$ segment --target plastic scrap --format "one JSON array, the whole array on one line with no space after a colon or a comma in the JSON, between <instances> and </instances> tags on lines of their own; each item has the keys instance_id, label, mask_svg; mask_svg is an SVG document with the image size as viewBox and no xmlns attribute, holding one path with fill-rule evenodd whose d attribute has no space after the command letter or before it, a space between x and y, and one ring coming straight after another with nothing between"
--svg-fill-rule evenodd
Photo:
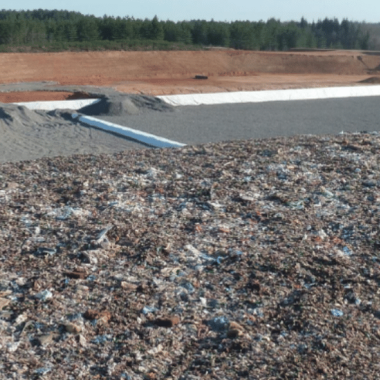
<instances>
[{"instance_id":1,"label":"plastic scrap","mask_svg":"<svg viewBox=\"0 0 380 380\"><path fill-rule=\"evenodd\" d=\"M106 235L113 227L113 225L108 225L108 226L101 230L97 237L95 241L98 244L102 242L102 241L106 239Z\"/></svg>"},{"instance_id":2,"label":"plastic scrap","mask_svg":"<svg viewBox=\"0 0 380 380\"><path fill-rule=\"evenodd\" d=\"M44 375L48 373L53 369L49 367L42 367L40 368L39 368L35 370L34 369L34 373L40 375Z\"/></svg>"},{"instance_id":3,"label":"plastic scrap","mask_svg":"<svg viewBox=\"0 0 380 380\"><path fill-rule=\"evenodd\" d=\"M348 256L350 256L354 253L346 246L344 246L343 249L344 254Z\"/></svg>"},{"instance_id":4,"label":"plastic scrap","mask_svg":"<svg viewBox=\"0 0 380 380\"><path fill-rule=\"evenodd\" d=\"M146 315L146 314L153 313L158 310L154 307L146 306L142 309L142 313Z\"/></svg>"},{"instance_id":5,"label":"plastic scrap","mask_svg":"<svg viewBox=\"0 0 380 380\"><path fill-rule=\"evenodd\" d=\"M341 311L337 309L332 309L331 311L332 315L337 316L335 317L340 317L344 315L345 314Z\"/></svg>"},{"instance_id":6,"label":"plastic scrap","mask_svg":"<svg viewBox=\"0 0 380 380\"><path fill-rule=\"evenodd\" d=\"M41 247L39 247L37 251L39 255L40 254L44 254L53 255L57 253L57 250L53 248Z\"/></svg>"},{"instance_id":7,"label":"plastic scrap","mask_svg":"<svg viewBox=\"0 0 380 380\"><path fill-rule=\"evenodd\" d=\"M41 300L42 301L47 301L47 300L52 298L53 296L53 294L48 290L43 290L45 291L41 291L41 292L36 294L35 297Z\"/></svg>"},{"instance_id":8,"label":"plastic scrap","mask_svg":"<svg viewBox=\"0 0 380 380\"><path fill-rule=\"evenodd\" d=\"M216 317L208 321L208 325L210 326L212 330L217 331L222 331L227 329L230 323L228 318L224 316L218 316L220 317Z\"/></svg>"},{"instance_id":9,"label":"plastic scrap","mask_svg":"<svg viewBox=\"0 0 380 380\"><path fill-rule=\"evenodd\" d=\"M100 335L95 337L92 341L94 343L99 344L103 344L107 342L107 341L111 341L113 337L113 336L109 334L107 335Z\"/></svg>"},{"instance_id":10,"label":"plastic scrap","mask_svg":"<svg viewBox=\"0 0 380 380\"><path fill-rule=\"evenodd\" d=\"M85 214L87 213L80 208L74 208L67 206L66 206L62 208L58 208L51 211L46 215L51 216L55 216L57 220L65 220L69 219L72 215L76 216L80 216Z\"/></svg>"}]
</instances>

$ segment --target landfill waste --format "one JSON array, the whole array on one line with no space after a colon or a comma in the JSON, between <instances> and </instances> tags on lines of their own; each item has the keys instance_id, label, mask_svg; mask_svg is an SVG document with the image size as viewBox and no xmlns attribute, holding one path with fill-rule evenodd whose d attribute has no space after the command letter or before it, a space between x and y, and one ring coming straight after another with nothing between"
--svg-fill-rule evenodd
<instances>
[{"instance_id":1,"label":"landfill waste","mask_svg":"<svg viewBox=\"0 0 380 380\"><path fill-rule=\"evenodd\" d=\"M169 379L238 379L301 378L378 379L380 300L379 288L380 268L378 229L380 208L380 134L346 134L337 136L300 136L188 146L178 149L137 150L109 155L79 155L0 164L0 372L4 379L22 378L29 379ZM7 183L18 183L9 189Z\"/></svg>"}]
</instances>

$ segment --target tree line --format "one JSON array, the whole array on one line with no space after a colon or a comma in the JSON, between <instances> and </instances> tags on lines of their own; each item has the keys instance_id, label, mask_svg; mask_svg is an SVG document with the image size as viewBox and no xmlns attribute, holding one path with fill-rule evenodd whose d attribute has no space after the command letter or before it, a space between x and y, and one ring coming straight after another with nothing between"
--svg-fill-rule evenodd
<instances>
[{"instance_id":1,"label":"tree line","mask_svg":"<svg viewBox=\"0 0 380 380\"><path fill-rule=\"evenodd\" d=\"M345 19L340 22L336 18L320 20L310 23L304 17L298 22L282 22L273 18L266 21L244 21L224 22L197 20L175 22L159 20L156 16L152 19L136 19L132 17L97 17L76 12L37 9L32 11L20 11L0 10L0 50L7 51L31 47L49 50L63 50L73 48L82 48L94 50L119 48L126 49L150 48L165 49L189 49L216 46L229 48L254 50L282 51L296 48L313 49L369 49L370 31L364 29L362 24L351 22Z\"/></svg>"}]
</instances>

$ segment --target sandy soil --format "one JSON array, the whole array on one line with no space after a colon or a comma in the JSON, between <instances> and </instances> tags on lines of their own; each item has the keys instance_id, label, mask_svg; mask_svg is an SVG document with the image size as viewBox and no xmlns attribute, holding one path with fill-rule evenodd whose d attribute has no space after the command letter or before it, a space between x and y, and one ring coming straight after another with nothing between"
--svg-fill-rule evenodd
<instances>
[{"instance_id":1,"label":"sandy soil","mask_svg":"<svg viewBox=\"0 0 380 380\"><path fill-rule=\"evenodd\" d=\"M18 53L0 54L0 83L6 84L24 82L56 82L45 86L45 90L56 88L63 85L110 87L121 92L154 95L186 93L198 93L289 88L297 88L354 85L373 77L379 82L380 70L380 56L375 53L356 51L283 52L261 52L226 50L209 50L211 51L145 52L128 52L116 51L110 52ZM1 102L20 101L16 95L0 97ZM46 100L45 94L39 92L36 96L29 94L30 100ZM65 94L56 93L51 99L65 99ZM196 75L208 76L207 80L194 79Z\"/></svg>"}]
</instances>

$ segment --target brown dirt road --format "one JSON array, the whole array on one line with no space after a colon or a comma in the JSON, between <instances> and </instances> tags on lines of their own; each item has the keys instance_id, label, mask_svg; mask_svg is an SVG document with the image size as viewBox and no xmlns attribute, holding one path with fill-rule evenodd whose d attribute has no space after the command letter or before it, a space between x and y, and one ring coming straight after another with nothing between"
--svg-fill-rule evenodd
<instances>
[{"instance_id":1,"label":"brown dirt road","mask_svg":"<svg viewBox=\"0 0 380 380\"><path fill-rule=\"evenodd\" d=\"M372 82L379 82L380 74L380 53L359 51L266 52L246 51L224 49L201 51L169 51L132 52L118 51L95 52L31 53L0 53L0 83L4 84L26 82L50 81L63 85L110 87L121 92L154 95L186 93L204 93L215 92L317 87L354 85L373 77ZM7 102L41 100L62 100L73 94L65 92L58 92L49 96L49 92L27 93L0 93L0 102ZM195 75L208 76L206 80L194 79ZM48 85L49 89L54 90L54 85Z\"/></svg>"}]
</instances>

